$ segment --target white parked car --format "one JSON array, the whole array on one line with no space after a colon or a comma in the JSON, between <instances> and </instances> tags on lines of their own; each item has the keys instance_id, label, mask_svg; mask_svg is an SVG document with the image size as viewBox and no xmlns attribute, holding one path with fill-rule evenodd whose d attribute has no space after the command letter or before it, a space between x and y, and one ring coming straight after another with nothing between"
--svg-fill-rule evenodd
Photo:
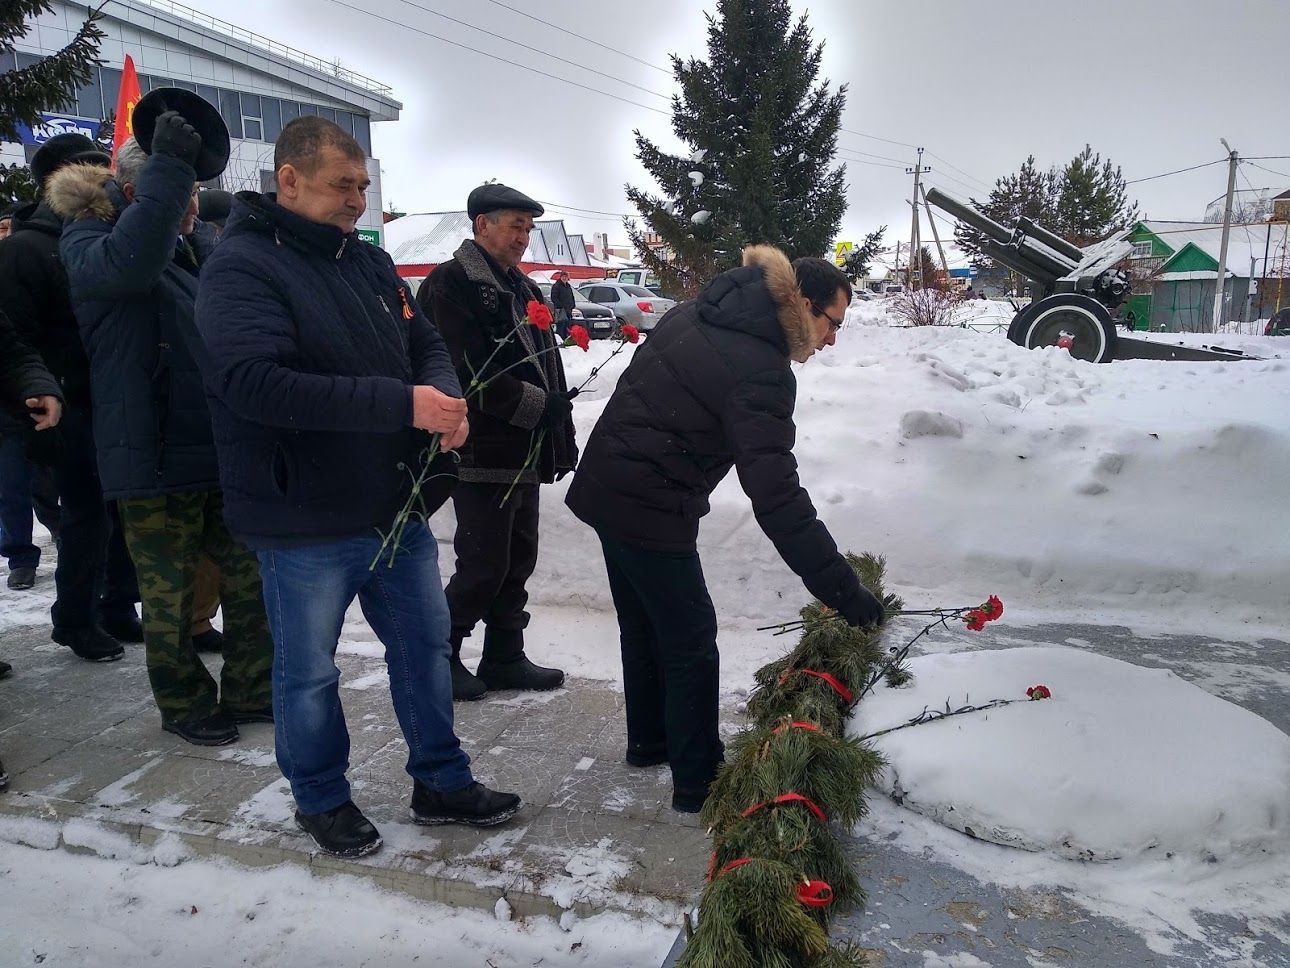
<instances>
[{"instance_id":1,"label":"white parked car","mask_svg":"<svg viewBox=\"0 0 1290 968\"><path fill-rule=\"evenodd\" d=\"M621 324L631 324L644 333L650 332L665 313L677 305L674 300L658 296L644 287L619 283L614 280L593 280L581 283L577 290L588 300L611 309Z\"/></svg>"}]
</instances>

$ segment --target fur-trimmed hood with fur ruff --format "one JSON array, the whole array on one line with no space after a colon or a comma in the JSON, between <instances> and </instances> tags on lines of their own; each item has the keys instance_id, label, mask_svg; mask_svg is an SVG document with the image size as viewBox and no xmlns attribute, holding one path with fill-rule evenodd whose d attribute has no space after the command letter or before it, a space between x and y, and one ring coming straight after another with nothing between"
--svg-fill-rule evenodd
<instances>
[{"instance_id":1,"label":"fur-trimmed hood with fur ruff","mask_svg":"<svg viewBox=\"0 0 1290 968\"><path fill-rule=\"evenodd\" d=\"M110 221L115 219L119 211L118 205L108 187L108 183L112 181L112 172L101 166L90 164L71 164L57 171L48 179L45 192L47 201L52 211L61 218L75 220L96 219Z\"/></svg>"},{"instance_id":2,"label":"fur-trimmed hood with fur ruff","mask_svg":"<svg viewBox=\"0 0 1290 968\"><path fill-rule=\"evenodd\" d=\"M790 358L797 362L805 362L814 349L814 339L809 316L803 307L804 296L798 284L791 262L781 250L771 245L760 244L744 248L742 259L743 266L757 267L763 269L766 285L777 309L779 322L787 340Z\"/></svg>"}]
</instances>

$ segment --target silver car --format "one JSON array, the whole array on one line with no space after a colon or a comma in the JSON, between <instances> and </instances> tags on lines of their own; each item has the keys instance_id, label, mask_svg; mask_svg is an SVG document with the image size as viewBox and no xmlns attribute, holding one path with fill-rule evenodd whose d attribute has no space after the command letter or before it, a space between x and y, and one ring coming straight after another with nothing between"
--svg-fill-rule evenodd
<instances>
[{"instance_id":1,"label":"silver car","mask_svg":"<svg viewBox=\"0 0 1290 968\"><path fill-rule=\"evenodd\" d=\"M650 332L666 312L677 304L674 300L659 296L644 287L628 284L621 284L611 280L594 280L579 285L579 292L588 300L611 309L621 324L632 324L644 333Z\"/></svg>"}]
</instances>

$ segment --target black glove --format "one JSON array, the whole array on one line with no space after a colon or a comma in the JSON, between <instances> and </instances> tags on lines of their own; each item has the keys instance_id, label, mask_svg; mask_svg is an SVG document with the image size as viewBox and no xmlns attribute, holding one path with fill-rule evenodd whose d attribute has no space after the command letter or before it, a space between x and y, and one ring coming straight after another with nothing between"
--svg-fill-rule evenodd
<instances>
[{"instance_id":1,"label":"black glove","mask_svg":"<svg viewBox=\"0 0 1290 968\"><path fill-rule=\"evenodd\" d=\"M176 111L166 111L157 118L152 143L152 153L168 155L186 163L191 167L195 166L202 144L202 137L188 121Z\"/></svg>"},{"instance_id":2,"label":"black glove","mask_svg":"<svg viewBox=\"0 0 1290 968\"><path fill-rule=\"evenodd\" d=\"M837 608L849 625L856 627L881 626L885 620L885 610L881 601L868 589L863 584L857 584L858 592Z\"/></svg>"},{"instance_id":3,"label":"black glove","mask_svg":"<svg viewBox=\"0 0 1290 968\"><path fill-rule=\"evenodd\" d=\"M572 403L566 394L551 391L547 396L543 413L539 421L539 425L546 428L554 428L559 426L571 417Z\"/></svg>"}]
</instances>

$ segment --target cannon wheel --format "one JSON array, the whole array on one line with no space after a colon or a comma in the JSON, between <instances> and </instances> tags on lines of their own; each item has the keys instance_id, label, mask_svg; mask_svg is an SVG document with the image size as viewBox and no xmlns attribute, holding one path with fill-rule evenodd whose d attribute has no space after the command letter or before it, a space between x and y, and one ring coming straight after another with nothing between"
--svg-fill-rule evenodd
<instances>
[{"instance_id":1,"label":"cannon wheel","mask_svg":"<svg viewBox=\"0 0 1290 968\"><path fill-rule=\"evenodd\" d=\"M1073 357L1095 363L1108 362L1114 358L1117 337L1111 315L1103 305L1090 297L1079 294L1059 294L1042 299L1018 313L1009 327L1008 338L1015 343L1029 349L1050 346L1065 346Z\"/></svg>"}]
</instances>

